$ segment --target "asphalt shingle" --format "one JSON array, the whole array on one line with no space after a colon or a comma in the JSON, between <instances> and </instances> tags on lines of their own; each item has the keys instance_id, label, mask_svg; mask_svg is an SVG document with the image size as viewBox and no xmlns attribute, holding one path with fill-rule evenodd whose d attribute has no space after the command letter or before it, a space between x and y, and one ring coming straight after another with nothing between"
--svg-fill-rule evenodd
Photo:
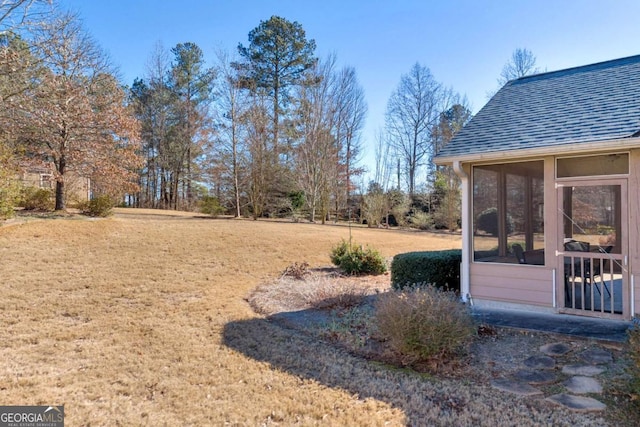
<instances>
[{"instance_id":1,"label":"asphalt shingle","mask_svg":"<svg viewBox=\"0 0 640 427\"><path fill-rule=\"evenodd\" d=\"M634 136L640 129L640 55L631 57L520 78L509 82L493 97L440 153L438 157L454 157L464 155L547 147L569 144L610 140Z\"/></svg>"}]
</instances>

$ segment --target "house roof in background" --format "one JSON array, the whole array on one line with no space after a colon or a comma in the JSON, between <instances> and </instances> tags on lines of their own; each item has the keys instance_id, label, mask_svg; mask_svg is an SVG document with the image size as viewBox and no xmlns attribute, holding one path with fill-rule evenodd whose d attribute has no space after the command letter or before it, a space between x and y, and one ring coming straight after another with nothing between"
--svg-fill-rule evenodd
<instances>
[{"instance_id":1,"label":"house roof in background","mask_svg":"<svg viewBox=\"0 0 640 427\"><path fill-rule=\"evenodd\" d=\"M640 129L640 55L557 71L543 73L512 80L497 92L491 99L438 155L436 160L454 160L458 157L468 158L473 155L536 149L547 147L559 148L563 145L615 140L636 136Z\"/></svg>"}]
</instances>

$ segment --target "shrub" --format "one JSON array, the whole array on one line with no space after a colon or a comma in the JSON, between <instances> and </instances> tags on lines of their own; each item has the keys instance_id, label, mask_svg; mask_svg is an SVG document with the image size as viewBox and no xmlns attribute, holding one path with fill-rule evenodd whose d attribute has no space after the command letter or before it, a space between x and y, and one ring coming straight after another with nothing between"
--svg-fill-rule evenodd
<instances>
[{"instance_id":1,"label":"shrub","mask_svg":"<svg viewBox=\"0 0 640 427\"><path fill-rule=\"evenodd\" d=\"M378 251L372 248L363 249L361 246L347 242L343 239L341 243L334 247L331 252L330 257L332 263L343 270L346 273L351 275L378 274L383 274L386 270L385 260Z\"/></svg>"},{"instance_id":2,"label":"shrub","mask_svg":"<svg viewBox=\"0 0 640 427\"><path fill-rule=\"evenodd\" d=\"M485 232L493 236L498 236L498 213L496 208L490 208L485 210L478 216L477 221L477 229ZM506 222L507 234L513 233L515 227L513 219L511 215L507 214Z\"/></svg>"},{"instance_id":3,"label":"shrub","mask_svg":"<svg viewBox=\"0 0 640 427\"><path fill-rule=\"evenodd\" d=\"M18 182L16 178L15 160L13 152L5 143L5 141L0 139L0 221L14 216L14 207L19 197L20 189Z\"/></svg>"},{"instance_id":4,"label":"shrub","mask_svg":"<svg viewBox=\"0 0 640 427\"><path fill-rule=\"evenodd\" d=\"M49 211L53 210L55 206L55 202L53 198L53 192L49 189L30 187L25 187L21 197L21 204L25 210L34 210Z\"/></svg>"},{"instance_id":5,"label":"shrub","mask_svg":"<svg viewBox=\"0 0 640 427\"><path fill-rule=\"evenodd\" d=\"M425 212L418 210L413 213L410 217L409 220L413 228L417 228L421 230L430 230L434 227L434 223L431 215Z\"/></svg>"},{"instance_id":6,"label":"shrub","mask_svg":"<svg viewBox=\"0 0 640 427\"><path fill-rule=\"evenodd\" d=\"M427 283L443 289L454 291L459 293L460 289L460 263L462 259L462 255L461 250L444 250L442 251L435 251L413 252L396 255L393 259L391 265L391 280L393 289L399 289L419 283Z\"/></svg>"},{"instance_id":7,"label":"shrub","mask_svg":"<svg viewBox=\"0 0 640 427\"><path fill-rule=\"evenodd\" d=\"M384 193L375 191L377 192L370 192L364 195L363 198L362 215L368 227L376 227L380 225L388 209L388 198Z\"/></svg>"},{"instance_id":8,"label":"shrub","mask_svg":"<svg viewBox=\"0 0 640 427\"><path fill-rule=\"evenodd\" d=\"M386 341L392 350L401 356L402 363L408 365L430 361L440 361L455 355L467 346L475 332L473 320L466 306L459 302L454 293L442 291L432 286L424 286L392 291L380 296L375 306L374 324L380 337Z\"/></svg>"},{"instance_id":9,"label":"shrub","mask_svg":"<svg viewBox=\"0 0 640 427\"><path fill-rule=\"evenodd\" d=\"M299 263L295 262L287 267L283 272L281 277L291 277L297 280L303 280L310 272L309 267L311 266L306 262Z\"/></svg>"},{"instance_id":10,"label":"shrub","mask_svg":"<svg viewBox=\"0 0 640 427\"><path fill-rule=\"evenodd\" d=\"M17 193L15 186L10 186L4 187L0 186L0 220L8 219L14 216L14 205ZM13 183L7 183L10 185Z\"/></svg>"},{"instance_id":11,"label":"shrub","mask_svg":"<svg viewBox=\"0 0 640 427\"><path fill-rule=\"evenodd\" d=\"M107 217L113 214L113 208L115 204L113 200L110 196L106 195L102 195L93 198L92 200L80 204L79 207L82 213L89 216L96 217Z\"/></svg>"},{"instance_id":12,"label":"shrub","mask_svg":"<svg viewBox=\"0 0 640 427\"><path fill-rule=\"evenodd\" d=\"M390 203L390 209L387 220L387 225L405 226L407 222L407 215L410 209L410 199L400 190L396 189L388 190L387 196Z\"/></svg>"},{"instance_id":13,"label":"shrub","mask_svg":"<svg viewBox=\"0 0 640 427\"><path fill-rule=\"evenodd\" d=\"M291 203L291 208L294 212L299 210L303 208L306 202L305 192L301 190L297 191L291 192L288 193L288 197Z\"/></svg>"},{"instance_id":14,"label":"shrub","mask_svg":"<svg viewBox=\"0 0 640 427\"><path fill-rule=\"evenodd\" d=\"M332 248L330 255L330 259L333 264L339 267L342 259L347 253L351 244L343 239L340 243Z\"/></svg>"},{"instance_id":15,"label":"shrub","mask_svg":"<svg viewBox=\"0 0 640 427\"><path fill-rule=\"evenodd\" d=\"M513 250L514 245L518 245L522 247L520 248L524 248L526 247L526 243L525 241L521 241L515 240L517 241L509 241L507 244L507 253L511 254L515 254L514 248ZM493 250L497 253L499 248L497 247L496 247L491 250Z\"/></svg>"},{"instance_id":16,"label":"shrub","mask_svg":"<svg viewBox=\"0 0 640 427\"><path fill-rule=\"evenodd\" d=\"M225 209L221 206L217 197L209 196L203 196L200 202L200 211L205 214L213 216L219 215L223 213Z\"/></svg>"}]
</instances>

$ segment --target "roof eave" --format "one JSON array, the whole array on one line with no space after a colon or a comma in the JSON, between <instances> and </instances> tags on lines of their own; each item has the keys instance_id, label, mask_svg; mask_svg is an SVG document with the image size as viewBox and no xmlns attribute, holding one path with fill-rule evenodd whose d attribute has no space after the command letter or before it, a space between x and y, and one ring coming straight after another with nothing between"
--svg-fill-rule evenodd
<instances>
[{"instance_id":1,"label":"roof eave","mask_svg":"<svg viewBox=\"0 0 640 427\"><path fill-rule=\"evenodd\" d=\"M436 165L451 165L455 161L460 161L461 163L509 160L553 155L572 154L587 152L593 153L618 149L623 149L640 148L640 137L635 136L602 141L568 143L560 145L540 147L525 149L498 151L482 153L474 153L458 156L453 156L435 157L434 161Z\"/></svg>"}]
</instances>

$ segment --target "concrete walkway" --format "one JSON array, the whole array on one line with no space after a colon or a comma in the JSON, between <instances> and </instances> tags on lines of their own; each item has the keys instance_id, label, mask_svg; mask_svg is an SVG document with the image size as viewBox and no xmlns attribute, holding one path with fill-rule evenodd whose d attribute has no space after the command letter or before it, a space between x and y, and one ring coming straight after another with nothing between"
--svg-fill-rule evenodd
<instances>
[{"instance_id":1,"label":"concrete walkway","mask_svg":"<svg viewBox=\"0 0 640 427\"><path fill-rule=\"evenodd\" d=\"M490 325L556 333L600 340L623 342L627 340L627 330L632 326L632 322L628 321L594 318L571 315L531 312L503 309L472 307L472 315L479 321Z\"/></svg>"}]
</instances>

